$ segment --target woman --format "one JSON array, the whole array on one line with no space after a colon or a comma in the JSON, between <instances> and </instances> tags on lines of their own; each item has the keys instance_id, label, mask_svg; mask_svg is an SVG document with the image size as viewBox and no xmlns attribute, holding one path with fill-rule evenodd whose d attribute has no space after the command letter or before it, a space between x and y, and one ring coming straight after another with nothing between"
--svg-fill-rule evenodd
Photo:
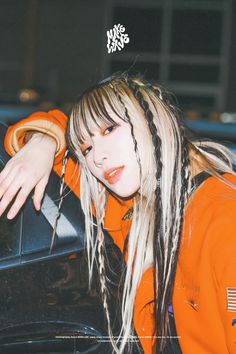
<instances>
[{"instance_id":1,"label":"woman","mask_svg":"<svg viewBox=\"0 0 236 354\"><path fill-rule=\"evenodd\" d=\"M235 258L236 244L235 231L236 193L235 188L236 180L232 167L232 154L224 147L213 142L190 140L175 108L160 87L126 75L117 75L102 82L84 93L75 104L68 122L67 131L68 146L80 167L79 174L72 175L74 165L71 159L63 177L80 198L85 217L90 280L92 275L94 259L98 261L101 287L101 294L108 325L108 331L115 353L129 353L126 345L133 333L133 323L145 353L162 352L169 334L169 321L168 308L172 304L181 351L188 354L221 353L236 353L236 330L232 324L236 314L229 295L236 289L236 268ZM13 155L30 136L26 132L39 131L47 134L42 137L38 134L34 135L20 152L13 157L0 176L1 214L15 194L19 193L8 217L13 218L31 189L36 185L34 202L37 209L51 169L56 149L55 171L61 170L61 162L65 146L63 135L66 117L58 110L47 113L36 113L9 129L5 142L6 150ZM126 261L126 270L123 279L121 308L123 325L118 342L113 339L108 299L109 292L104 265L104 244L103 227L107 229L123 253ZM96 238L93 234L93 215L96 216ZM26 168L30 169L31 181L27 178ZM32 166L38 153L37 166Z\"/></svg>"}]
</instances>

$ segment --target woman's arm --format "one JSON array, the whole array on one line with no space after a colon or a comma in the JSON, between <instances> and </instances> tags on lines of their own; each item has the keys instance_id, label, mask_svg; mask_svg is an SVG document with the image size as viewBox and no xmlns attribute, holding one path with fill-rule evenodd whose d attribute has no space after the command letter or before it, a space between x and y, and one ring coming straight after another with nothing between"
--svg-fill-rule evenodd
<instances>
[{"instance_id":1,"label":"woman's arm","mask_svg":"<svg viewBox=\"0 0 236 354\"><path fill-rule=\"evenodd\" d=\"M4 143L6 151L13 157L7 164L0 175L0 216L6 209L12 200L16 197L15 201L7 215L8 218L14 218L24 203L30 192L35 188L33 200L35 208L38 210L43 196L52 167L54 164L54 170L59 174L61 170L61 162L64 155L66 146L65 141L65 131L67 122L67 118L65 114L58 110L54 110L47 112L35 112L28 117L16 123L8 128ZM31 138L25 146L25 144L28 132L31 132ZM70 166L75 165L70 162Z\"/></svg>"},{"instance_id":2,"label":"woman's arm","mask_svg":"<svg viewBox=\"0 0 236 354\"><path fill-rule=\"evenodd\" d=\"M39 211L42 198L52 169L57 146L56 140L50 136L42 133L35 133L24 147L10 159L3 170L0 174L0 217L15 197L15 201L8 212L7 217L10 219L14 218L25 202L30 192L34 189L33 203L37 211L38 209Z\"/></svg>"},{"instance_id":3,"label":"woman's arm","mask_svg":"<svg viewBox=\"0 0 236 354\"><path fill-rule=\"evenodd\" d=\"M21 120L8 128L4 142L5 149L11 157L20 150L24 146L26 134L29 132L39 132L44 133L52 137L56 140L57 144L56 157L54 162L55 166L58 162L60 164L65 152L66 146L65 137L65 133L67 122L67 117L64 113L59 110L52 110L48 112L37 112L33 113L26 118Z\"/></svg>"}]
</instances>

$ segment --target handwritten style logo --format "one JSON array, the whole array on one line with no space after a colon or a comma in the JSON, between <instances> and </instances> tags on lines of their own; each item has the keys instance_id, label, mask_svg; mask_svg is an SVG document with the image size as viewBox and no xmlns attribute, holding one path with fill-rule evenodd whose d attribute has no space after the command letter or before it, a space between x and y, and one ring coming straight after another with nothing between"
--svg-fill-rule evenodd
<instances>
[{"instance_id":1,"label":"handwritten style logo","mask_svg":"<svg viewBox=\"0 0 236 354\"><path fill-rule=\"evenodd\" d=\"M119 24L118 25L114 25L114 27L108 31L107 32L107 46L108 54L115 52L117 50L121 51L121 49L123 49L125 44L129 43L130 40L128 34L125 33L125 28L123 25Z\"/></svg>"}]
</instances>

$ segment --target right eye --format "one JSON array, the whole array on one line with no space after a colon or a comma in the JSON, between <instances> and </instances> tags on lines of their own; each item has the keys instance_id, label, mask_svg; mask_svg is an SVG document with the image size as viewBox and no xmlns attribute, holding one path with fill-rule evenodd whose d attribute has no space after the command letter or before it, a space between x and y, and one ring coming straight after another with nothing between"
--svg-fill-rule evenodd
<instances>
[{"instance_id":1,"label":"right eye","mask_svg":"<svg viewBox=\"0 0 236 354\"><path fill-rule=\"evenodd\" d=\"M89 146L85 148L80 149L82 150L83 157L84 156L86 156L92 148L92 146Z\"/></svg>"}]
</instances>

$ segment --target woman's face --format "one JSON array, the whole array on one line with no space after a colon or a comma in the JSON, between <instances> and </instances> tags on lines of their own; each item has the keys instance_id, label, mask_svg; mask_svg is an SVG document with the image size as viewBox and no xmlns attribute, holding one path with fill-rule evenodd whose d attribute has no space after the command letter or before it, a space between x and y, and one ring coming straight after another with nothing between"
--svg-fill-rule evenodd
<instances>
[{"instance_id":1,"label":"woman's face","mask_svg":"<svg viewBox=\"0 0 236 354\"><path fill-rule=\"evenodd\" d=\"M140 189L140 171L136 156L134 149L134 145L131 133L130 125L114 115L113 119L117 122L116 124L102 125L92 132L94 135L87 137L85 142L80 146L83 154L84 155L89 169L92 174L110 190L118 196L122 198L130 197Z\"/></svg>"}]
</instances>

